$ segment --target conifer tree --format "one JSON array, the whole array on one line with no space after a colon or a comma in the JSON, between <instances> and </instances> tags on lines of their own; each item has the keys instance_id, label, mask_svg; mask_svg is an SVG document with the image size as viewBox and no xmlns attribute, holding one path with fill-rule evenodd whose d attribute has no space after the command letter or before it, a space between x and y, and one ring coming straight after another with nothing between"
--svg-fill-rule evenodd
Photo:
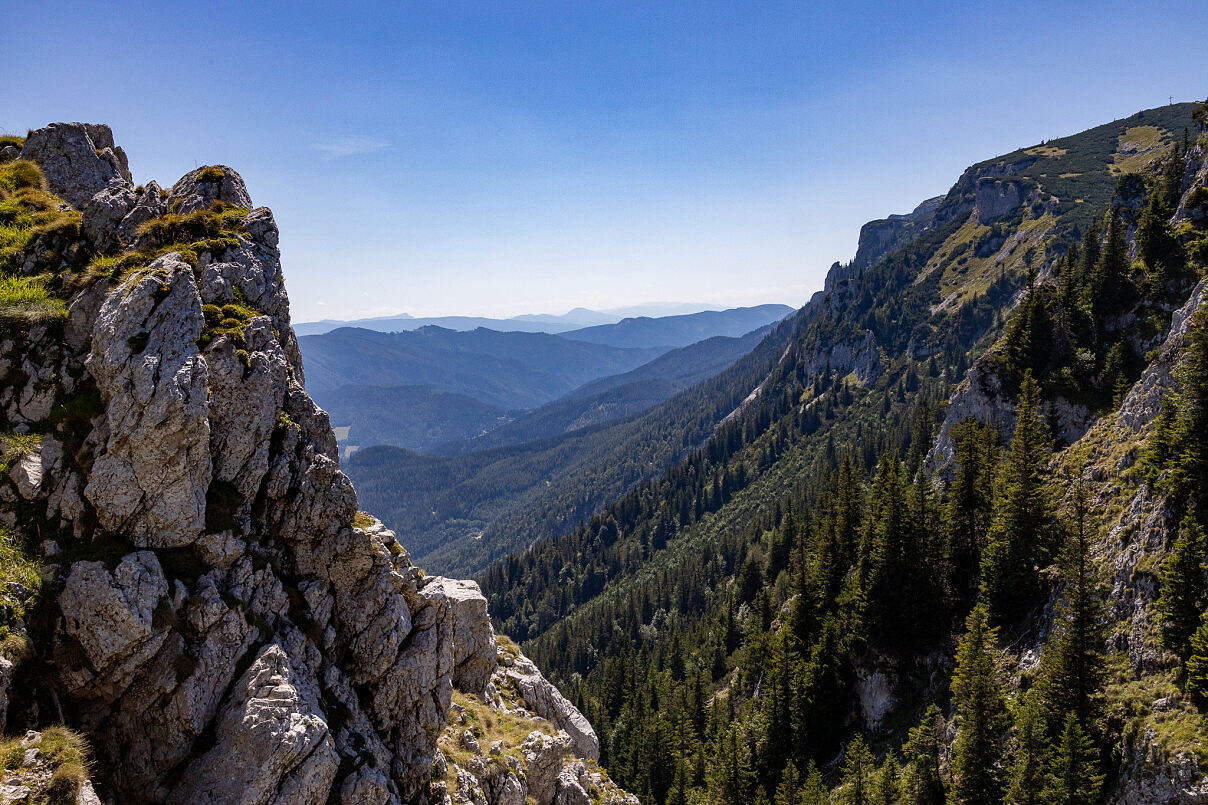
<instances>
[{"instance_id":1,"label":"conifer tree","mask_svg":"<svg viewBox=\"0 0 1208 805\"><path fill-rule=\"evenodd\" d=\"M1040 412L1039 390L1030 373L1026 373L1020 391L1015 431L995 502L995 515L990 527L987 547L982 556L982 592L994 624L1014 623L1038 598L1040 590L1037 567L1048 560L1050 522L1049 503L1045 483L1051 448L1048 434Z\"/></svg>"},{"instance_id":2,"label":"conifer tree","mask_svg":"<svg viewBox=\"0 0 1208 805\"><path fill-rule=\"evenodd\" d=\"M1104 776L1099 769L1099 763L1094 743L1082 728L1073 712L1067 714L1058 744L1054 748L1049 771L1049 785L1046 792L1049 801L1066 805L1093 805L1097 803Z\"/></svg>"},{"instance_id":3,"label":"conifer tree","mask_svg":"<svg viewBox=\"0 0 1208 805\"><path fill-rule=\"evenodd\" d=\"M801 783L799 774L793 762L789 761L785 766L774 799L774 805L798 805L801 797Z\"/></svg>"},{"instance_id":4,"label":"conifer tree","mask_svg":"<svg viewBox=\"0 0 1208 805\"><path fill-rule=\"evenodd\" d=\"M1161 620L1161 643L1185 662L1190 654L1190 638L1200 625L1202 614L1208 607L1208 549L1203 529L1189 513L1183 519L1179 528L1179 534L1163 567L1160 593L1155 605Z\"/></svg>"},{"instance_id":5,"label":"conifer tree","mask_svg":"<svg viewBox=\"0 0 1208 805\"><path fill-rule=\"evenodd\" d=\"M875 773L875 760L862 734L857 734L849 743L845 750L839 792L839 802L843 805L872 805L873 788Z\"/></svg>"},{"instance_id":6,"label":"conifer tree","mask_svg":"<svg viewBox=\"0 0 1208 805\"><path fill-rule=\"evenodd\" d=\"M828 805L828 795L823 785L821 773L815 763L811 761L805 778L801 786L799 805Z\"/></svg>"},{"instance_id":7,"label":"conifer tree","mask_svg":"<svg viewBox=\"0 0 1208 805\"><path fill-rule=\"evenodd\" d=\"M1189 656L1185 664L1185 691L1189 699L1202 711L1208 711L1208 613L1207 611L1201 624L1193 634L1189 642Z\"/></svg>"},{"instance_id":8,"label":"conifer tree","mask_svg":"<svg viewBox=\"0 0 1208 805\"><path fill-rule=\"evenodd\" d=\"M1092 271L1088 290L1088 306L1091 310L1097 333L1101 333L1106 316L1127 306L1132 300L1134 292L1127 278L1129 266L1128 249L1124 225L1117 207L1113 206L1106 215L1106 239Z\"/></svg>"},{"instance_id":9,"label":"conifer tree","mask_svg":"<svg viewBox=\"0 0 1208 805\"><path fill-rule=\"evenodd\" d=\"M1208 438L1204 438L1208 431L1208 311L1201 309L1192 319L1189 335L1189 342L1185 350L1185 360L1178 373L1180 384L1177 409L1178 415L1174 434L1176 475L1174 483L1179 498L1186 498L1201 526L1208 527Z\"/></svg>"},{"instance_id":10,"label":"conifer tree","mask_svg":"<svg viewBox=\"0 0 1208 805\"><path fill-rule=\"evenodd\" d=\"M968 600L976 590L982 549L986 539L991 517L993 473L998 458L997 435L993 428L970 418L954 426L951 432L956 467L954 480L950 488L946 514L947 534L946 560L951 577L950 585L958 600Z\"/></svg>"},{"instance_id":11,"label":"conifer tree","mask_svg":"<svg viewBox=\"0 0 1208 805\"><path fill-rule=\"evenodd\" d=\"M943 805L946 800L945 790L940 770L940 746L943 741L941 716L938 707L933 704L927 708L918 726L910 730L908 742L904 748L906 767L903 775L902 802L908 805Z\"/></svg>"},{"instance_id":12,"label":"conifer tree","mask_svg":"<svg viewBox=\"0 0 1208 805\"><path fill-rule=\"evenodd\" d=\"M901 768L895 755L890 752L878 770L874 781L870 801L876 805L898 805L900 800Z\"/></svg>"},{"instance_id":13,"label":"conifer tree","mask_svg":"<svg viewBox=\"0 0 1208 805\"><path fill-rule=\"evenodd\" d=\"M1005 702L995 663L997 630L990 627L984 605L977 604L966 620L966 633L958 645L952 687L956 705L957 733L952 761L954 802L971 805L995 805L1001 802L1003 792L1001 769L1003 750L1001 737L1006 727Z\"/></svg>"},{"instance_id":14,"label":"conifer tree","mask_svg":"<svg viewBox=\"0 0 1208 805\"><path fill-rule=\"evenodd\" d=\"M1174 453L1172 448L1176 422L1176 404L1168 394L1162 401L1162 405L1141 457L1140 463L1146 483L1151 489L1156 485L1162 473L1168 469Z\"/></svg>"},{"instance_id":15,"label":"conifer tree","mask_svg":"<svg viewBox=\"0 0 1208 805\"><path fill-rule=\"evenodd\" d=\"M1075 488L1073 519L1061 558L1064 585L1062 599L1058 606L1053 629L1042 653L1042 683L1048 709L1058 717L1071 712L1076 718L1083 733L1095 731L1102 702L1102 689L1106 665L1103 591L1090 552L1091 530L1089 525L1085 487L1080 480Z\"/></svg>"},{"instance_id":16,"label":"conifer tree","mask_svg":"<svg viewBox=\"0 0 1208 805\"><path fill-rule=\"evenodd\" d=\"M1032 688L1021 700L1015 715L1016 731L1016 741L1006 800L1014 805L1047 805L1044 794L1048 781L1049 753L1049 742L1046 733L1046 719L1041 698L1036 688Z\"/></svg>"}]
</instances>

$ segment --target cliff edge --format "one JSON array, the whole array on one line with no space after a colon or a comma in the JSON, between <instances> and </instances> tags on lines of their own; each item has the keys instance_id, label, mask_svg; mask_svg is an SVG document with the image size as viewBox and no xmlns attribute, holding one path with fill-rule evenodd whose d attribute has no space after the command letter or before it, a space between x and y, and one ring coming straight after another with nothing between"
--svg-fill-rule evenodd
<instances>
[{"instance_id":1,"label":"cliff edge","mask_svg":"<svg viewBox=\"0 0 1208 805\"><path fill-rule=\"evenodd\" d=\"M125 156L107 126L56 122L0 150L0 465L0 543L6 563L0 591L0 728L14 736L62 723L85 735L95 755L92 780L103 801L197 803L398 803L469 798L431 774L449 768L438 747L455 695L502 709L494 677L504 665L487 615L485 601L472 583L425 577L382 523L358 510L356 492L341 471L329 418L307 395L281 269L277 227L269 208L255 207L241 177L227 166L199 167L170 187L134 186ZM512 706L560 747L557 767L599 755L591 725L529 664ZM528 786L525 763L509 770L521 799L488 796L475 802L572 801L569 784ZM7 763L4 786L39 785L17 763Z\"/></svg>"}]
</instances>

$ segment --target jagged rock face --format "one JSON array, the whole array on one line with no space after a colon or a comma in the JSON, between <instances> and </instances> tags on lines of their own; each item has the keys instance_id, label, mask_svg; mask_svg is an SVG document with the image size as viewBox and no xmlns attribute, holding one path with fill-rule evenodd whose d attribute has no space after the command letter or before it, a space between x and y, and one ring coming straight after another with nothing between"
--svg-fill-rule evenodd
<instances>
[{"instance_id":1,"label":"jagged rock face","mask_svg":"<svg viewBox=\"0 0 1208 805\"><path fill-rule=\"evenodd\" d=\"M495 670L497 650L494 634L487 611L487 601L476 582L435 577L428 582L434 590L440 590L450 602L454 625L454 685L460 690L479 694L485 689Z\"/></svg>"},{"instance_id":2,"label":"jagged rock face","mask_svg":"<svg viewBox=\"0 0 1208 805\"><path fill-rule=\"evenodd\" d=\"M47 619L31 636L56 692L0 661L0 728L20 728L3 714L9 697L27 722L40 721L39 707L59 708L91 737L103 795L111 801L303 805L335 802L394 804L423 801L456 681L464 691L491 696L501 668L485 600L475 583L424 577L382 523L358 516L355 490L339 468L336 442L327 415L308 397L281 272L277 227L268 208L255 208L238 173L222 166L193 170L164 194L156 183L132 189L124 156L106 126L55 124L30 134L20 155L42 166L51 189L82 211L81 229L91 252L112 253L159 246L141 225L159 216L218 210L243 216L234 236L165 254L118 280L98 279L74 295L62 327L39 325L0 343L0 377L19 371L21 381L0 388L0 409L10 425L44 433L37 451L14 462L0 484L3 527L36 527L45 534ZM598 743L588 721L522 655L507 668L539 713L563 730L555 748L530 746L534 769L548 771L536 787L554 801L563 754L598 757ZM479 784L492 802L522 804L525 772L518 766Z\"/></svg>"},{"instance_id":3,"label":"jagged rock face","mask_svg":"<svg viewBox=\"0 0 1208 805\"><path fill-rule=\"evenodd\" d=\"M102 278L76 295L62 329L37 327L0 346L4 373L17 366L29 382L0 396L8 420L47 432L37 453L13 467L5 490L51 534L45 595L53 602L49 633L34 633L35 648L51 668L65 714L88 733L98 756L102 794L118 802L243 803L409 802L420 796L428 780L436 739L446 722L457 656L471 678L482 646L456 651L453 607L475 606L462 591L426 582L381 523L355 529L356 494L340 469L329 419L306 394L283 281L272 213L261 207L246 214L235 238L189 262L171 251L117 283ZM95 251L127 249L140 238L138 225L173 208L184 215L217 202L252 207L242 179L231 169L192 171L164 198L155 184L134 192L124 158L106 127L58 123L30 134L20 155L41 165L53 191L84 212L83 231ZM239 331L207 335L203 306L236 304L256 310ZM70 434L50 425L51 411L92 395L96 402ZM26 716L39 706L37 689L11 688Z\"/></svg>"},{"instance_id":4,"label":"jagged rock face","mask_svg":"<svg viewBox=\"0 0 1208 805\"><path fill-rule=\"evenodd\" d=\"M1023 202L1023 195L1020 184L1014 181L1000 181L984 177L976 185L975 212L979 224L986 225L1020 207Z\"/></svg>"},{"instance_id":5,"label":"jagged rock face","mask_svg":"<svg viewBox=\"0 0 1208 805\"><path fill-rule=\"evenodd\" d=\"M43 128L30 132L21 150L20 158L37 162L46 177L50 190L81 211L99 193L103 191L112 183L118 186L133 186L125 152L115 145L110 127L102 124L54 123Z\"/></svg>"}]
</instances>

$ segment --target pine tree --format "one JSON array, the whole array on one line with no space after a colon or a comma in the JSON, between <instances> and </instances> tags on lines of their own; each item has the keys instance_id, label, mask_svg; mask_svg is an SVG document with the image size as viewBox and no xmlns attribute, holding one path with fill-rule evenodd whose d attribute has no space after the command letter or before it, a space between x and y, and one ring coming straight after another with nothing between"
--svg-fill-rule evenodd
<instances>
[{"instance_id":1,"label":"pine tree","mask_svg":"<svg viewBox=\"0 0 1208 805\"><path fill-rule=\"evenodd\" d=\"M998 459L997 434L993 428L970 418L954 426L951 432L956 467L954 480L950 488L946 514L947 532L946 563L951 576L949 584L958 600L967 601L976 590L982 550L991 520L993 472Z\"/></svg>"},{"instance_id":2,"label":"pine tree","mask_svg":"<svg viewBox=\"0 0 1208 805\"><path fill-rule=\"evenodd\" d=\"M821 773L815 763L811 761L805 778L801 786L800 805L828 805L829 798L823 785Z\"/></svg>"},{"instance_id":3,"label":"pine tree","mask_svg":"<svg viewBox=\"0 0 1208 805\"><path fill-rule=\"evenodd\" d=\"M801 795L801 783L799 774L795 765L790 760L784 768L779 785L776 790L774 801L775 805L798 805Z\"/></svg>"},{"instance_id":4,"label":"pine tree","mask_svg":"<svg viewBox=\"0 0 1208 805\"><path fill-rule=\"evenodd\" d=\"M1180 523L1179 534L1163 567L1160 593L1155 606L1161 620L1161 643L1185 662L1190 654L1190 638L1200 625L1202 613L1208 608L1208 545L1203 530L1189 513Z\"/></svg>"},{"instance_id":5,"label":"pine tree","mask_svg":"<svg viewBox=\"0 0 1208 805\"><path fill-rule=\"evenodd\" d=\"M1046 733L1046 718L1038 691L1033 687L1022 699L1015 714L1016 732L1016 741L1006 800L1014 805L1047 805L1044 794L1048 779L1049 753L1049 742Z\"/></svg>"},{"instance_id":6,"label":"pine tree","mask_svg":"<svg viewBox=\"0 0 1208 805\"><path fill-rule=\"evenodd\" d=\"M1051 449L1051 443L1040 412L1039 389L1028 372L1024 378L1016 411L1017 424L995 503L995 516L990 527L987 546L982 558L982 592L993 622L997 624L1014 623L1039 597L1040 589L1037 566L1047 562L1049 550L1050 513L1045 481Z\"/></svg>"},{"instance_id":7,"label":"pine tree","mask_svg":"<svg viewBox=\"0 0 1208 805\"><path fill-rule=\"evenodd\" d=\"M1084 731L1073 713L1068 713L1059 742L1055 748L1050 764L1049 783L1046 793L1050 801L1064 805L1096 805L1104 777L1100 772L1096 749L1091 739Z\"/></svg>"},{"instance_id":8,"label":"pine tree","mask_svg":"<svg viewBox=\"0 0 1208 805\"><path fill-rule=\"evenodd\" d=\"M1081 729L1092 731L1097 727L1105 672L1105 607L1102 588L1090 552L1091 533L1087 518L1087 504L1084 484L1079 481L1074 493L1074 516L1061 559L1064 590L1055 618L1054 626L1043 651L1041 682L1049 711L1059 716L1071 712L1077 719Z\"/></svg>"},{"instance_id":9,"label":"pine tree","mask_svg":"<svg viewBox=\"0 0 1208 805\"><path fill-rule=\"evenodd\" d=\"M872 799L875 765L873 756L861 734L857 734L849 743L845 751L839 793L839 804L844 805L872 805Z\"/></svg>"},{"instance_id":10,"label":"pine tree","mask_svg":"<svg viewBox=\"0 0 1208 805\"><path fill-rule=\"evenodd\" d=\"M1206 612L1201 624L1190 638L1189 656L1185 664L1185 691L1189 699L1202 711L1208 711L1208 612Z\"/></svg>"},{"instance_id":11,"label":"pine tree","mask_svg":"<svg viewBox=\"0 0 1208 805\"><path fill-rule=\"evenodd\" d=\"M902 802L908 805L943 805L947 799L940 771L940 746L943 741L941 716L938 707L932 703L925 712L918 726L910 730L908 742L904 748L906 767L903 775Z\"/></svg>"},{"instance_id":12,"label":"pine tree","mask_svg":"<svg viewBox=\"0 0 1208 805\"><path fill-rule=\"evenodd\" d=\"M957 732L952 763L954 778L952 794L954 802L981 805L994 805L1002 801L1001 763L1003 752L1002 735L1006 727L1005 702L995 663L997 631L988 625L988 618L984 605L977 604L966 620L966 633L958 645L952 687L956 706Z\"/></svg>"},{"instance_id":13,"label":"pine tree","mask_svg":"<svg viewBox=\"0 0 1208 805\"><path fill-rule=\"evenodd\" d=\"M901 768L895 756L891 751L886 757L876 775L873 785L870 801L876 805L898 805L900 798L900 782Z\"/></svg>"},{"instance_id":14,"label":"pine tree","mask_svg":"<svg viewBox=\"0 0 1208 805\"><path fill-rule=\"evenodd\" d=\"M1091 311L1097 333L1101 334L1105 318L1111 314L1125 308L1133 299L1135 292L1128 280L1129 260L1125 229L1118 208L1113 206L1107 214L1106 224L1107 234L1103 248L1092 270L1088 290L1088 306Z\"/></svg>"}]
</instances>

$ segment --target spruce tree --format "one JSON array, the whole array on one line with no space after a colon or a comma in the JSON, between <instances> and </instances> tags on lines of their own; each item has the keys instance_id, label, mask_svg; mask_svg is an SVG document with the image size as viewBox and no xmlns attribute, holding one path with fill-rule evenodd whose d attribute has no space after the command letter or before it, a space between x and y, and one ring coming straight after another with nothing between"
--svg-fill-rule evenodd
<instances>
[{"instance_id":1,"label":"spruce tree","mask_svg":"<svg viewBox=\"0 0 1208 805\"><path fill-rule=\"evenodd\" d=\"M1125 227L1117 207L1113 206L1106 215L1106 240L1091 273L1087 302L1093 318L1097 334L1102 335L1105 320L1109 315L1125 308L1133 299L1134 291L1128 279L1129 261Z\"/></svg>"},{"instance_id":2,"label":"spruce tree","mask_svg":"<svg viewBox=\"0 0 1208 805\"><path fill-rule=\"evenodd\" d=\"M1046 718L1041 698L1036 688L1032 689L1022 696L1015 714L1016 737L1007 793L1007 801L1015 805L1047 805L1044 795L1048 780L1049 754L1049 743L1046 731Z\"/></svg>"},{"instance_id":3,"label":"spruce tree","mask_svg":"<svg viewBox=\"0 0 1208 805\"><path fill-rule=\"evenodd\" d=\"M1200 624L1202 614L1208 607L1208 549L1203 529L1189 513L1181 522L1178 536L1163 567L1160 593L1155 606L1161 621L1161 638L1163 646L1172 651L1185 663L1190 653L1190 639Z\"/></svg>"},{"instance_id":4,"label":"spruce tree","mask_svg":"<svg viewBox=\"0 0 1208 805\"><path fill-rule=\"evenodd\" d=\"M800 776L795 765L790 761L785 765L774 799L775 805L798 805L801 797L801 785Z\"/></svg>"},{"instance_id":5,"label":"spruce tree","mask_svg":"<svg viewBox=\"0 0 1208 805\"><path fill-rule=\"evenodd\" d=\"M874 781L870 801L876 805L898 805L900 798L900 782L901 768L895 755L890 752L878 770Z\"/></svg>"},{"instance_id":6,"label":"spruce tree","mask_svg":"<svg viewBox=\"0 0 1208 805\"><path fill-rule=\"evenodd\" d=\"M1201 526L1208 527L1208 438L1204 438L1208 431L1208 309L1201 309L1192 319L1184 361L1179 371L1178 417L1173 438L1176 446L1174 485L1179 497L1191 506Z\"/></svg>"},{"instance_id":7,"label":"spruce tree","mask_svg":"<svg viewBox=\"0 0 1208 805\"><path fill-rule=\"evenodd\" d=\"M1189 699L1202 711L1208 711L1208 612L1206 612L1202 622L1189 641L1189 656L1185 664L1185 691Z\"/></svg>"},{"instance_id":8,"label":"spruce tree","mask_svg":"<svg viewBox=\"0 0 1208 805\"><path fill-rule=\"evenodd\" d=\"M958 601L968 601L977 589L981 555L991 519L994 469L998 459L997 434L993 428L970 418L954 426L950 434L954 444L955 476L949 492L946 514L947 534L946 561L950 576L949 585Z\"/></svg>"},{"instance_id":9,"label":"spruce tree","mask_svg":"<svg viewBox=\"0 0 1208 805\"><path fill-rule=\"evenodd\" d=\"M811 761L805 778L801 785L800 800L800 805L828 805L829 798L823 785L821 773L815 763Z\"/></svg>"},{"instance_id":10,"label":"spruce tree","mask_svg":"<svg viewBox=\"0 0 1208 805\"><path fill-rule=\"evenodd\" d=\"M1105 614L1104 593L1090 552L1091 528L1089 524L1085 488L1080 480L1075 489L1073 518L1061 559L1064 586L1053 628L1043 652L1041 681L1049 710L1058 717L1067 713L1074 714L1083 733L1097 730L1105 672Z\"/></svg>"},{"instance_id":11,"label":"spruce tree","mask_svg":"<svg viewBox=\"0 0 1208 805\"><path fill-rule=\"evenodd\" d=\"M1046 792L1049 801L1065 805L1096 805L1104 777L1099 768L1099 763L1094 743L1082 728L1074 714L1069 712L1066 717L1059 742L1054 748L1049 771L1049 783Z\"/></svg>"},{"instance_id":12,"label":"spruce tree","mask_svg":"<svg viewBox=\"0 0 1208 805\"><path fill-rule=\"evenodd\" d=\"M838 798L840 805L872 805L873 786L875 773L875 760L862 734L857 734L849 743L845 750Z\"/></svg>"},{"instance_id":13,"label":"spruce tree","mask_svg":"<svg viewBox=\"0 0 1208 805\"><path fill-rule=\"evenodd\" d=\"M1046 481L1051 444L1040 410L1039 389L1028 372L1024 378L1016 411L1017 423L995 503L995 515L990 527L987 547L982 556L982 593L994 624L1013 624L1039 599L1040 588L1037 566L1048 562L1050 518Z\"/></svg>"},{"instance_id":14,"label":"spruce tree","mask_svg":"<svg viewBox=\"0 0 1208 805\"><path fill-rule=\"evenodd\" d=\"M995 663L997 630L990 627L984 605L977 604L966 620L967 631L958 646L952 685L956 708L957 732L952 761L953 777L953 802L971 805L996 805L1001 802L1003 792L1001 766L1003 752L1002 735L1006 727L1005 702Z\"/></svg>"},{"instance_id":15,"label":"spruce tree","mask_svg":"<svg viewBox=\"0 0 1208 805\"><path fill-rule=\"evenodd\" d=\"M911 729L904 751L906 763L901 794L902 802L908 805L943 805L946 800L945 790L940 771L940 746L944 742L941 717L938 707L932 703L926 710L918 726Z\"/></svg>"}]
</instances>

